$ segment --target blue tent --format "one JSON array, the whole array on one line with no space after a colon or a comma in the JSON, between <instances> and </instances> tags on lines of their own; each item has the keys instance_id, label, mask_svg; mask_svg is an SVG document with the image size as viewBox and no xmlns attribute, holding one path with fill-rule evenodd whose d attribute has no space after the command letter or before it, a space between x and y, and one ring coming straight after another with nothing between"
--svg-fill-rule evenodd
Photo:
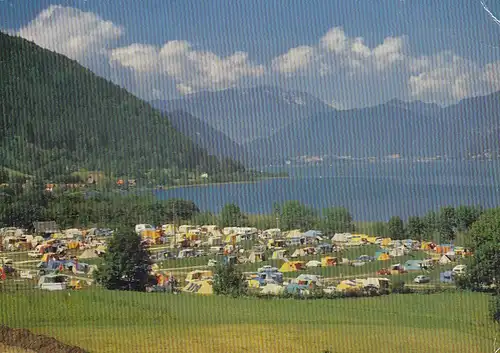
<instances>
[{"instance_id":1,"label":"blue tent","mask_svg":"<svg viewBox=\"0 0 500 353\"><path fill-rule=\"evenodd\" d=\"M423 261L419 260L409 260L404 264L405 270L410 271L422 270L422 267Z\"/></svg>"},{"instance_id":2,"label":"blue tent","mask_svg":"<svg viewBox=\"0 0 500 353\"><path fill-rule=\"evenodd\" d=\"M453 283L454 281L454 273L451 271L447 271L440 273L440 282L445 283Z\"/></svg>"}]
</instances>

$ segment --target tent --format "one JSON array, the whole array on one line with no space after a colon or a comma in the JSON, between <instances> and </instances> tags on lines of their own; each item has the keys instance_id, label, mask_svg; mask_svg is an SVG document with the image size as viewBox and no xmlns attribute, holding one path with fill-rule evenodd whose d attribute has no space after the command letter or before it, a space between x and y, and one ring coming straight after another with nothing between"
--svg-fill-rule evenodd
<instances>
[{"instance_id":1,"label":"tent","mask_svg":"<svg viewBox=\"0 0 500 353\"><path fill-rule=\"evenodd\" d=\"M263 287L262 291L260 292L261 294L278 295L284 292L284 287L280 285L272 284L267 284L267 285Z\"/></svg>"},{"instance_id":2,"label":"tent","mask_svg":"<svg viewBox=\"0 0 500 353\"><path fill-rule=\"evenodd\" d=\"M351 280L344 280L337 285L336 290L336 291L341 292L352 291L356 291L362 289L363 285L358 282Z\"/></svg>"},{"instance_id":3,"label":"tent","mask_svg":"<svg viewBox=\"0 0 500 353\"><path fill-rule=\"evenodd\" d=\"M307 256L307 251L306 253L305 249L296 249L292 255L290 256L293 258L302 257Z\"/></svg>"},{"instance_id":4,"label":"tent","mask_svg":"<svg viewBox=\"0 0 500 353\"><path fill-rule=\"evenodd\" d=\"M88 259L97 258L98 256L98 254L96 250L94 249L86 249L79 257L78 255L78 259Z\"/></svg>"},{"instance_id":5,"label":"tent","mask_svg":"<svg viewBox=\"0 0 500 353\"><path fill-rule=\"evenodd\" d=\"M408 260L404 265L405 270L409 271L413 271L422 270L422 263L424 263L420 260Z\"/></svg>"},{"instance_id":6,"label":"tent","mask_svg":"<svg viewBox=\"0 0 500 353\"><path fill-rule=\"evenodd\" d=\"M393 249L389 252L389 255L393 257L397 257L404 256L405 254L404 247L400 246L402 247L397 247Z\"/></svg>"},{"instance_id":7,"label":"tent","mask_svg":"<svg viewBox=\"0 0 500 353\"><path fill-rule=\"evenodd\" d=\"M281 272L295 272L301 270L305 267L305 263L302 261L287 261L289 262L285 262L279 270Z\"/></svg>"},{"instance_id":8,"label":"tent","mask_svg":"<svg viewBox=\"0 0 500 353\"><path fill-rule=\"evenodd\" d=\"M346 243L350 241L352 237L353 236L349 233L337 233L333 236L332 241L334 243Z\"/></svg>"},{"instance_id":9,"label":"tent","mask_svg":"<svg viewBox=\"0 0 500 353\"><path fill-rule=\"evenodd\" d=\"M441 265L443 265L447 264L452 263L452 259L448 256L447 255L443 255L443 257L442 255L438 262Z\"/></svg>"},{"instance_id":10,"label":"tent","mask_svg":"<svg viewBox=\"0 0 500 353\"><path fill-rule=\"evenodd\" d=\"M185 292L204 295L209 295L213 294L212 280L201 280L197 281L193 281L188 283L183 289L184 293Z\"/></svg>"},{"instance_id":11,"label":"tent","mask_svg":"<svg viewBox=\"0 0 500 353\"><path fill-rule=\"evenodd\" d=\"M454 275L453 271L447 271L440 273L440 282L445 283L453 283L454 279Z\"/></svg>"},{"instance_id":12,"label":"tent","mask_svg":"<svg viewBox=\"0 0 500 353\"><path fill-rule=\"evenodd\" d=\"M317 267L321 267L322 265L323 264L319 261L315 260L312 260L308 262L304 265L308 268Z\"/></svg>"},{"instance_id":13,"label":"tent","mask_svg":"<svg viewBox=\"0 0 500 353\"><path fill-rule=\"evenodd\" d=\"M296 230L292 230L286 233L286 238L291 238L303 236L303 233L298 229L294 229Z\"/></svg>"},{"instance_id":14,"label":"tent","mask_svg":"<svg viewBox=\"0 0 500 353\"><path fill-rule=\"evenodd\" d=\"M210 236L208 240L208 245L211 246L219 246L223 244L221 236Z\"/></svg>"},{"instance_id":15,"label":"tent","mask_svg":"<svg viewBox=\"0 0 500 353\"><path fill-rule=\"evenodd\" d=\"M375 254L375 259L381 261L385 261L390 260L390 256L388 252L386 251L377 251Z\"/></svg>"},{"instance_id":16,"label":"tent","mask_svg":"<svg viewBox=\"0 0 500 353\"><path fill-rule=\"evenodd\" d=\"M321 263L322 267L336 266L337 262L337 258L328 256L326 257L321 258Z\"/></svg>"},{"instance_id":17,"label":"tent","mask_svg":"<svg viewBox=\"0 0 500 353\"><path fill-rule=\"evenodd\" d=\"M287 250L281 249L273 252L272 257L271 257L273 260L284 259L286 258Z\"/></svg>"},{"instance_id":18,"label":"tent","mask_svg":"<svg viewBox=\"0 0 500 353\"><path fill-rule=\"evenodd\" d=\"M263 252L257 252L253 251L255 252L251 252L248 259L249 262L253 263L265 261L265 253Z\"/></svg>"},{"instance_id":19,"label":"tent","mask_svg":"<svg viewBox=\"0 0 500 353\"><path fill-rule=\"evenodd\" d=\"M392 240L391 238L383 238L381 242L381 245L385 247L389 246L391 244Z\"/></svg>"}]
</instances>

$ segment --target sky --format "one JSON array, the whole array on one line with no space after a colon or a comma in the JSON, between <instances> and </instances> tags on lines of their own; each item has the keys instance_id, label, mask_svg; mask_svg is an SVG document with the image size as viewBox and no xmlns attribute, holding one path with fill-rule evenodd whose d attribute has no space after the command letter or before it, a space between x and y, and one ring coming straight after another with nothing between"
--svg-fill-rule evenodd
<instances>
[{"instance_id":1,"label":"sky","mask_svg":"<svg viewBox=\"0 0 500 353\"><path fill-rule=\"evenodd\" d=\"M0 0L0 30L28 39L43 47L67 56L100 75L122 86L143 99L174 99L196 92L262 85L273 85L289 90L307 92L340 109L347 109L379 104L394 98L405 100L419 100L445 105L453 104L464 98L500 91L500 0L264 0L60 0Z\"/></svg>"}]
</instances>

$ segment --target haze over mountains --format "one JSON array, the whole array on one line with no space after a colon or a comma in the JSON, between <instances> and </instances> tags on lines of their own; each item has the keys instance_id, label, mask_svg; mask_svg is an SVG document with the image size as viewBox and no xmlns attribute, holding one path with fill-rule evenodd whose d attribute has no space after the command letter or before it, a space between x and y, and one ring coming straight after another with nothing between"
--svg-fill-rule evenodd
<instances>
[{"instance_id":1,"label":"haze over mountains","mask_svg":"<svg viewBox=\"0 0 500 353\"><path fill-rule=\"evenodd\" d=\"M245 163L256 164L283 163L287 160L294 160L301 156L316 156L326 158L338 156L349 156L357 158L377 157L382 158L389 155L399 154L403 157L424 158L443 156L454 158L465 158L478 155L500 154L500 92L485 96L466 99L454 105L443 108L435 104L428 104L420 101L408 102L394 99L378 106L342 111L336 110L310 95L293 93L270 87L258 87L244 90L233 89L224 91L198 94L179 100L168 102L154 101L153 105L166 111L183 109L196 116L198 120L206 123L202 128L189 117L185 116L183 132L206 149L215 144L213 136L221 143L215 154L236 158ZM190 124L196 127L196 135L189 129ZM218 132L228 135L223 137Z\"/></svg>"},{"instance_id":2,"label":"haze over mountains","mask_svg":"<svg viewBox=\"0 0 500 353\"><path fill-rule=\"evenodd\" d=\"M202 92L189 95L182 99L167 101L156 100L152 102L153 106L165 111L176 111L181 110L189 113L205 121L212 127L222 132L239 144L243 144L259 138L268 137L290 123L301 121L317 113L331 111L333 108L307 93L286 91L275 87L265 86L260 86L255 88L241 89L230 89L213 92Z\"/></svg>"}]
</instances>

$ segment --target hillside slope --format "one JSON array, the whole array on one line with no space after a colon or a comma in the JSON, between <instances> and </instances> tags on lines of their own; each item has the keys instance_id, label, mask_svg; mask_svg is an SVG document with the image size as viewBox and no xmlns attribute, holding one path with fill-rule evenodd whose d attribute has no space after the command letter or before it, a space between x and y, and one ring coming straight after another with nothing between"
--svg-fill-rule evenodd
<instances>
[{"instance_id":1,"label":"hillside slope","mask_svg":"<svg viewBox=\"0 0 500 353\"><path fill-rule=\"evenodd\" d=\"M182 111L174 111L169 113L168 114L168 119L173 126L180 132L188 137L200 147L204 149L209 153L219 158L230 158L244 163L249 160L244 149L222 132L213 128L209 124L190 114Z\"/></svg>"},{"instance_id":2,"label":"hillside slope","mask_svg":"<svg viewBox=\"0 0 500 353\"><path fill-rule=\"evenodd\" d=\"M175 168L179 169L211 171L219 169L220 163L215 157L211 157L202 149L176 130L162 114L123 89L96 75L68 58L41 48L23 39L0 33L0 165L30 174L57 175L81 168L122 173L128 173L152 169Z\"/></svg>"},{"instance_id":3,"label":"hillside slope","mask_svg":"<svg viewBox=\"0 0 500 353\"><path fill-rule=\"evenodd\" d=\"M329 111L333 109L318 99L306 93L300 92L291 92L274 87L266 86L259 86L247 89L239 88L213 92L202 92L189 95L184 98L170 101L154 101L150 103L155 107L168 112L179 110L185 111L195 116L217 130L221 131L238 144L264 137L269 137L275 132L287 125L307 118L317 113Z\"/></svg>"}]
</instances>

